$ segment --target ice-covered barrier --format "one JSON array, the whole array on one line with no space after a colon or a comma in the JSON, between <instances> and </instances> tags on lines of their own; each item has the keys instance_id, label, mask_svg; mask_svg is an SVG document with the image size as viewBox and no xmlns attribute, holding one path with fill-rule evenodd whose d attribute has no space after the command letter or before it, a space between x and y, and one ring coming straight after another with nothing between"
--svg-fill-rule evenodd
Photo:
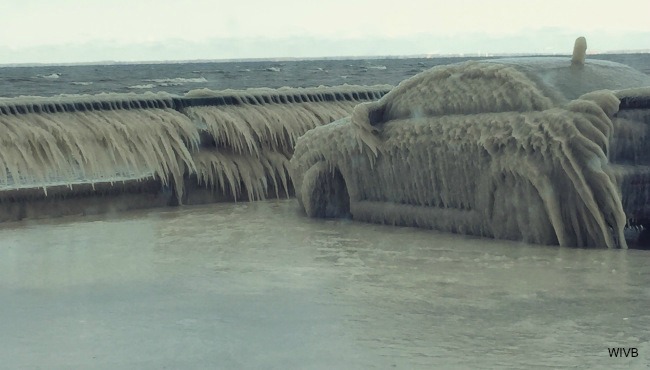
<instances>
[{"instance_id":1,"label":"ice-covered barrier","mask_svg":"<svg viewBox=\"0 0 650 370\"><path fill-rule=\"evenodd\" d=\"M379 99L391 87L383 86L346 86L335 87L232 90L221 91L195 90L181 97L163 93L133 94L111 94L0 99L0 202L13 211L12 215L0 215L0 220L36 216L45 206L34 212L19 208L30 207L29 203L58 202L67 197L121 193L151 191L157 194L156 203L189 203L202 202L209 198L194 196L203 188L228 199L262 199L269 195L290 194L292 190L288 177L288 161L296 139L310 129L348 115L357 103ZM160 185L151 187L152 181Z\"/></svg>"},{"instance_id":2,"label":"ice-covered barrier","mask_svg":"<svg viewBox=\"0 0 650 370\"><path fill-rule=\"evenodd\" d=\"M62 95L51 97L27 96L23 96L15 98L0 98L0 114L5 115L16 115L32 113L43 114L68 112L66 113L91 111L112 110L147 109L154 109L175 108L175 100L180 99L169 94L163 93L128 94L103 93L94 95Z\"/></svg>"},{"instance_id":3,"label":"ice-covered barrier","mask_svg":"<svg viewBox=\"0 0 650 370\"><path fill-rule=\"evenodd\" d=\"M648 89L613 92L593 89L633 87L637 83L650 85L648 77L625 66L601 62L572 65L569 60L556 58L521 58L515 60L471 62L433 68L405 81L376 102L358 105L350 117L307 132L298 142L291 160L293 180L298 200L309 216L338 216L349 212L354 219L401 225L426 227L454 232L539 243L572 246L627 247L623 232L633 207L644 207L650 199L650 171L644 170L650 163L630 162L628 168L610 163L610 158L644 156L649 112L638 107L650 94ZM626 117L634 121L634 126L622 121ZM625 113L619 112L622 98L624 102ZM633 136L639 143L629 143Z\"/></svg>"},{"instance_id":4,"label":"ice-covered barrier","mask_svg":"<svg viewBox=\"0 0 650 370\"><path fill-rule=\"evenodd\" d=\"M364 86L348 85L343 86L304 88L282 88L278 89L262 88L253 88L245 90L230 90L214 91L206 89L193 90L182 96L178 96L165 93L123 94L107 93L92 95L63 95L51 97L25 96L14 98L0 98L0 114L52 113L106 110L122 110L135 109L170 108L181 111L183 108L195 106L238 106L305 103L353 102L377 100L393 87L389 85Z\"/></svg>"}]
</instances>

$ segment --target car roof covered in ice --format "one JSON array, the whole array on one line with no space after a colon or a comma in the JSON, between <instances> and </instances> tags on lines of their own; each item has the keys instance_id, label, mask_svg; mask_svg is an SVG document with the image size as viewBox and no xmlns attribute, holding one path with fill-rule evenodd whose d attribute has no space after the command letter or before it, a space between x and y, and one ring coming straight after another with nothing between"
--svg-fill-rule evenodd
<instances>
[{"instance_id":1,"label":"car roof covered in ice","mask_svg":"<svg viewBox=\"0 0 650 370\"><path fill-rule=\"evenodd\" d=\"M506 58L485 60L484 62L509 65L524 73L531 79L537 83L542 90L550 97L557 99L561 97L570 100L575 99L584 94L592 91L605 89L612 90L619 90L637 87L650 86L650 76L645 74L626 65L614 62L599 60L586 60L584 65L573 65L568 57L522 57L520 58Z\"/></svg>"}]
</instances>

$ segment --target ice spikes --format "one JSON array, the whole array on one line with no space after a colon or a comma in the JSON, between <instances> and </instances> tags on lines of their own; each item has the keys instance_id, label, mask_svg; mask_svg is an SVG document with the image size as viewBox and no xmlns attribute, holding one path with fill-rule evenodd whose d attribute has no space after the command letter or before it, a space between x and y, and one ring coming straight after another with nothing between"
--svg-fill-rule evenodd
<instances>
[{"instance_id":1,"label":"ice spikes","mask_svg":"<svg viewBox=\"0 0 650 370\"><path fill-rule=\"evenodd\" d=\"M183 198L185 178L194 175L209 187L230 193L235 198L264 199L272 189L276 196L292 194L288 161L297 138L312 128L323 125L350 114L354 106L361 101L380 98L391 86L346 86L337 87L230 90L223 91L195 90L183 97L173 96L164 93L77 95L46 98L32 97L0 99L0 189L41 188L46 196L48 186L66 185L72 190L72 184L102 182L113 183L146 178L157 178L163 185L172 187L179 203Z\"/></svg>"},{"instance_id":2,"label":"ice spikes","mask_svg":"<svg viewBox=\"0 0 650 370\"><path fill-rule=\"evenodd\" d=\"M33 184L46 188L48 184L70 184L86 179L105 182L126 177L158 177L166 183L170 177L182 193L183 166L194 167L188 146L196 146L199 139L198 131L187 117L171 109L132 109L118 111L108 110L81 112L33 113L17 115L0 115L0 163L4 163L4 171L0 171L0 185L7 187L24 187Z\"/></svg>"}]
</instances>

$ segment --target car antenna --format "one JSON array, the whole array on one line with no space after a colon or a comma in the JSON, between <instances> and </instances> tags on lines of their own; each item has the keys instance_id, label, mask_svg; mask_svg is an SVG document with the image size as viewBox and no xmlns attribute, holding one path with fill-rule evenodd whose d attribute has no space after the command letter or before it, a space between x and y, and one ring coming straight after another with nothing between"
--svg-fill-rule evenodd
<instances>
[{"instance_id":1,"label":"car antenna","mask_svg":"<svg viewBox=\"0 0 650 370\"><path fill-rule=\"evenodd\" d=\"M586 52L587 46L586 38L581 36L576 39L575 41L573 53L571 61L572 65L580 65L580 66L584 65L585 61Z\"/></svg>"}]
</instances>

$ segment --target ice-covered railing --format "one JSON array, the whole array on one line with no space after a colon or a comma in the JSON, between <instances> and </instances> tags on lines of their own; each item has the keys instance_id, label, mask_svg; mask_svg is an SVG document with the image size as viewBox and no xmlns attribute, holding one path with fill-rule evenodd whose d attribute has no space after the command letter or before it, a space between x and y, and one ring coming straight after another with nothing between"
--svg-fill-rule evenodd
<instances>
[{"instance_id":1,"label":"ice-covered railing","mask_svg":"<svg viewBox=\"0 0 650 370\"><path fill-rule=\"evenodd\" d=\"M11 115L34 113L50 113L79 112L105 110L144 109L149 109L174 108L174 99L180 98L166 93L125 94L109 93L105 93L94 95L62 95L50 97L27 96L23 96L15 98L4 98L0 99L0 114Z\"/></svg>"},{"instance_id":2,"label":"ice-covered railing","mask_svg":"<svg viewBox=\"0 0 650 370\"><path fill-rule=\"evenodd\" d=\"M139 182L152 178L172 187L176 196L181 200L188 178L194 178L202 185L235 198L262 199L270 192L287 194L291 192L287 168L296 138L312 128L348 115L357 103L378 99L390 90L391 86L344 86L333 87L229 90L222 91L194 90L181 97L164 93L76 95L64 95L53 97L25 97L0 99L0 193L9 192L14 196L20 189L42 189L41 194L47 196L47 189L56 186L68 186L72 193L81 184ZM39 192L29 191L30 196Z\"/></svg>"},{"instance_id":3,"label":"ice-covered railing","mask_svg":"<svg viewBox=\"0 0 650 370\"><path fill-rule=\"evenodd\" d=\"M356 85L344 85L333 87L297 88L282 88L278 89L260 88L249 89L241 91L234 90L214 91L205 89L193 90L189 92L182 98L173 102L179 107L203 106L242 105L284 104L305 103L360 101L377 100L391 90L392 86L388 85L360 86Z\"/></svg>"},{"instance_id":4,"label":"ice-covered railing","mask_svg":"<svg viewBox=\"0 0 650 370\"><path fill-rule=\"evenodd\" d=\"M94 95L65 95L50 97L43 97L27 96L15 98L0 98L0 114L52 113L93 111L100 110L157 109L171 108L177 110L181 110L188 107L203 106L286 104L328 102L362 101L377 100L391 89L391 85L360 86L350 85L343 86L306 88L255 89L214 91L204 89L191 91L184 96L173 95L166 93L124 94L107 93Z\"/></svg>"}]
</instances>

